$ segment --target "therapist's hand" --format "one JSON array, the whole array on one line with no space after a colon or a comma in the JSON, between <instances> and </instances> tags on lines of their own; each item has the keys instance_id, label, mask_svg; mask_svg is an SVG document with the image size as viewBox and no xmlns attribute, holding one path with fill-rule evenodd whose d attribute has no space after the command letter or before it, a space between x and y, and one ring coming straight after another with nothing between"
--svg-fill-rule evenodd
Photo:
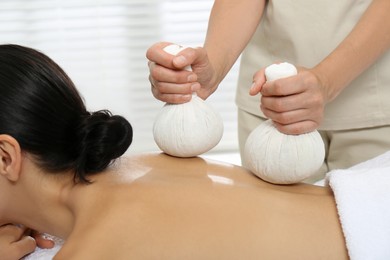
<instances>
[{"instance_id":1,"label":"therapist's hand","mask_svg":"<svg viewBox=\"0 0 390 260\"><path fill-rule=\"evenodd\" d=\"M175 56L167 53L162 48L172 44L167 42L160 42L151 46L147 51L146 56L149 61L148 64L150 73L149 78L152 88L152 92L155 98L162 101L170 103L184 103L190 100L193 92L196 92L199 97L205 99L209 96L216 90L217 86L214 69L208 58L207 54L204 48L187 48L183 50ZM187 71L183 69L191 64L192 71Z\"/></svg>"},{"instance_id":2,"label":"therapist's hand","mask_svg":"<svg viewBox=\"0 0 390 260\"><path fill-rule=\"evenodd\" d=\"M283 133L288 134L302 134L316 130L322 122L324 115L324 108L329 99L326 88L314 71L303 68L298 68L298 75L267 82L265 81L264 68L255 73L253 84L250 90L250 95L255 95L261 92L261 104L260 108L266 117L273 120L278 130Z\"/></svg>"}]
</instances>

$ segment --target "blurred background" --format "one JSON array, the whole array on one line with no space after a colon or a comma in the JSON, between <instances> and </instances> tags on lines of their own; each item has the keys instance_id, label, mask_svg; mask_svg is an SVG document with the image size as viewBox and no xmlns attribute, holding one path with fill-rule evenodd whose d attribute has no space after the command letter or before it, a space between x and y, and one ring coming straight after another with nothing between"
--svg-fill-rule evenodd
<instances>
[{"instance_id":1,"label":"blurred background","mask_svg":"<svg viewBox=\"0 0 390 260\"><path fill-rule=\"evenodd\" d=\"M155 99L151 93L148 77L149 73L145 56L147 48L157 41L168 41L188 46L202 46L206 34L208 18L214 0L41 0L0 0L0 44L9 43L24 45L40 50L57 62L70 76L82 94L89 110L108 109L127 118L134 127L134 141L128 152L129 154L159 150L153 139L152 128L156 116L164 103ZM224 121L224 134L220 143L205 156L239 164L236 124L236 107L234 99L238 68L236 64L217 90L207 101L221 113Z\"/></svg>"}]
</instances>

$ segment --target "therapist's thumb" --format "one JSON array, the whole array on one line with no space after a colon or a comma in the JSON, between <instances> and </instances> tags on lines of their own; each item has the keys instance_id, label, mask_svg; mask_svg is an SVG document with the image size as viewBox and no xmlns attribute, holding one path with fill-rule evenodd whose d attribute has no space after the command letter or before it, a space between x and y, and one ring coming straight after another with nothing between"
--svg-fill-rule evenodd
<instances>
[{"instance_id":1,"label":"therapist's thumb","mask_svg":"<svg viewBox=\"0 0 390 260\"><path fill-rule=\"evenodd\" d=\"M172 61L174 66L179 69L185 68L187 66L195 67L199 66L207 61L207 55L205 50L201 47L194 48L190 47L188 47L184 49L179 53L176 56Z\"/></svg>"}]
</instances>

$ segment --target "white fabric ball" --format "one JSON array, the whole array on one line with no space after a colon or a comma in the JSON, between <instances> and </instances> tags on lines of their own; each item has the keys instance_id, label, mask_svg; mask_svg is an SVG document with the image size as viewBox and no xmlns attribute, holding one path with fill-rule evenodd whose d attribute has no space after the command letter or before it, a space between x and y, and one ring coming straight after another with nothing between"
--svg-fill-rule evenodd
<instances>
[{"instance_id":1,"label":"white fabric ball","mask_svg":"<svg viewBox=\"0 0 390 260\"><path fill-rule=\"evenodd\" d=\"M319 169L324 161L325 153L324 143L318 131L297 135L289 135L279 132L274 126L272 120L266 120L255 129L249 136L246 142L244 153L245 162L248 169L261 178L266 181L277 184L288 184L297 183L309 177Z\"/></svg>"},{"instance_id":2,"label":"white fabric ball","mask_svg":"<svg viewBox=\"0 0 390 260\"><path fill-rule=\"evenodd\" d=\"M309 133L298 135L287 135L279 132L273 124L272 120L267 120L254 129L247 139L244 150L244 155L245 165L256 175L266 181L277 184L288 184L297 183L309 177L317 172L324 162L325 154L325 149L323 141L317 130ZM268 66L265 70L265 74L267 81L275 80L286 77L292 76L297 74L297 70L294 65L286 62L275 64Z\"/></svg>"},{"instance_id":3,"label":"white fabric ball","mask_svg":"<svg viewBox=\"0 0 390 260\"><path fill-rule=\"evenodd\" d=\"M272 81L277 79L284 78L290 76L296 75L297 74L297 70L295 66L289 63L285 62L277 64L273 64L269 66L265 69L265 74L267 81Z\"/></svg>"},{"instance_id":4,"label":"white fabric ball","mask_svg":"<svg viewBox=\"0 0 390 260\"><path fill-rule=\"evenodd\" d=\"M170 155L180 157L193 157L205 153L217 145L221 139L223 134L223 121L219 114L210 106L197 96L193 94L191 101L183 104L166 104L159 113L154 123L153 130L154 139L159 148L164 152Z\"/></svg>"},{"instance_id":5,"label":"white fabric ball","mask_svg":"<svg viewBox=\"0 0 390 260\"><path fill-rule=\"evenodd\" d=\"M223 134L223 121L219 113L194 93L190 102L179 104L166 104L158 115L154 123L153 130L154 139L159 148L164 152L170 155L180 157L193 157L205 153L217 145L221 139ZM179 45L174 44L164 47L165 52L175 55L186 48ZM185 70L192 70L189 65Z\"/></svg>"}]
</instances>

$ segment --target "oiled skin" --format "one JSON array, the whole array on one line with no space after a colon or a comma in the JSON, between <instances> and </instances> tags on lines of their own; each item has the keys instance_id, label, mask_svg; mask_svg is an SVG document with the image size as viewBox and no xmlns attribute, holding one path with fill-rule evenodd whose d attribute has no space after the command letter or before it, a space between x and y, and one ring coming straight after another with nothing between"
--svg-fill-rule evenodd
<instances>
[{"instance_id":1,"label":"oiled skin","mask_svg":"<svg viewBox=\"0 0 390 260\"><path fill-rule=\"evenodd\" d=\"M326 188L303 184L286 186L279 186L266 183L240 167L199 158L181 159L161 154L144 154L136 156L124 157L106 172L93 177L93 184L75 187L68 197L69 205L74 211L74 227L64 246L55 259L244 259L348 259L344 240L331 190Z\"/></svg>"}]
</instances>

